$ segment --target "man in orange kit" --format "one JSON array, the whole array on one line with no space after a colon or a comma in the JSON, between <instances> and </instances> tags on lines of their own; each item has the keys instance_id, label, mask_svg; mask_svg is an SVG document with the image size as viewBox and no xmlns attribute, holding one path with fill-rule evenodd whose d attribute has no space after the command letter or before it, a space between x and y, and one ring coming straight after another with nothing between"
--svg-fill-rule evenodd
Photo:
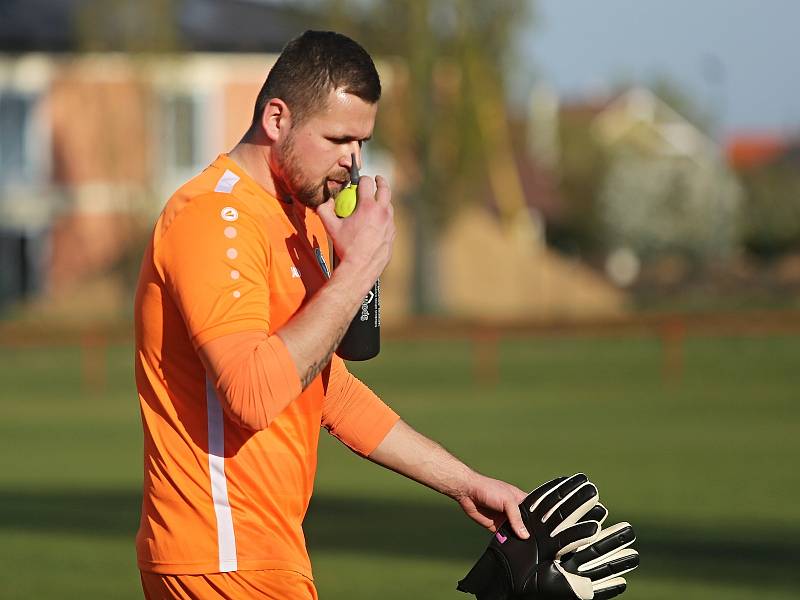
<instances>
[{"instance_id":1,"label":"man in orange kit","mask_svg":"<svg viewBox=\"0 0 800 600\"><path fill-rule=\"evenodd\" d=\"M493 531L506 519L520 537L528 537L517 507L526 494L515 486L478 474L410 427L346 369L334 352L361 302L390 259L395 231L390 189L382 177L360 179L357 211L345 220L334 216L332 197L347 183L351 157L372 134L381 87L372 59L357 43L337 33L308 31L286 45L257 98L252 125L231 153L222 155L172 196L159 218L143 261L136 297L136 375L144 432L144 499L136 546L143 587L147 598L263 598L286 600L317 598L301 525L312 493L321 425L359 454L453 498L473 520ZM330 239L340 260L328 279Z\"/></svg>"}]
</instances>

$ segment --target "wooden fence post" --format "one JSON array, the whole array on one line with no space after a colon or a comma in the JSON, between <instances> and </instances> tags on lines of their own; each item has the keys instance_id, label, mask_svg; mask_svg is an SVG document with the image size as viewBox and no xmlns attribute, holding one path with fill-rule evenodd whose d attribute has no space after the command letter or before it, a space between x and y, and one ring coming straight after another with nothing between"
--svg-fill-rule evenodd
<instances>
[{"instance_id":1,"label":"wooden fence post","mask_svg":"<svg viewBox=\"0 0 800 600\"><path fill-rule=\"evenodd\" d=\"M662 345L662 376L664 380L669 383L673 383L681 380L683 376L684 366L684 350L686 331L686 325L683 319L677 317L669 319L662 324L659 331Z\"/></svg>"}]
</instances>

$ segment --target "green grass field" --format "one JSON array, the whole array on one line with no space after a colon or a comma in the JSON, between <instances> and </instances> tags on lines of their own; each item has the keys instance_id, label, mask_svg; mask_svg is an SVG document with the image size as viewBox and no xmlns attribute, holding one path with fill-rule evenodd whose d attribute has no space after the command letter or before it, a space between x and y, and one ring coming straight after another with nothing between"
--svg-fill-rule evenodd
<instances>
[{"instance_id":1,"label":"green grass field","mask_svg":"<svg viewBox=\"0 0 800 600\"><path fill-rule=\"evenodd\" d=\"M529 487L560 473L586 471L600 486L601 496L611 511L610 521L629 520L636 526L643 566L629 577L628 599L796 599L800 548L800 397L799 338L771 338L687 339L682 378L664 382L661 346L656 338L595 339L567 338L503 341L500 346L499 373L494 384L473 380L473 348L467 341L387 342L378 360L353 368L407 420L481 471ZM0 347L0 431L4 449L0 458L0 598L140 598L133 544L140 500L141 438L130 347L111 347L107 355L108 378L104 389L84 389L80 347L42 349ZM361 598L394 600L468 598L453 589L485 545L487 535L463 516L454 502L359 459L323 432L317 485L306 529L322 600Z\"/></svg>"}]
</instances>

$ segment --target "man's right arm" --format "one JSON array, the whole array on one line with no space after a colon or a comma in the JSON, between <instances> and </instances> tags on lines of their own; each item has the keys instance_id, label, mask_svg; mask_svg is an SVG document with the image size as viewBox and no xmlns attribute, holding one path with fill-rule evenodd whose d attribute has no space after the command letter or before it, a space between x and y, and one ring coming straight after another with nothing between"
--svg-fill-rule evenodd
<instances>
[{"instance_id":1,"label":"man's right arm","mask_svg":"<svg viewBox=\"0 0 800 600\"><path fill-rule=\"evenodd\" d=\"M304 390L330 361L333 353L341 342L353 317L367 292L379 274L366 284L364 275L347 263L340 263L329 280L310 301L283 326L275 333L282 339L294 362Z\"/></svg>"},{"instance_id":2,"label":"man's right arm","mask_svg":"<svg viewBox=\"0 0 800 600\"><path fill-rule=\"evenodd\" d=\"M244 331L221 336L199 347L200 358L224 399L229 412L243 425L252 429L263 429L304 390L330 361L359 305L388 262L395 233L389 186L379 176L374 184L369 177L362 177L359 186L359 209L347 219L340 219L333 213L333 200L324 204L316 210L332 240L340 261L332 276L308 303L271 336L263 331ZM293 363L300 385L285 373L289 363Z\"/></svg>"}]
</instances>

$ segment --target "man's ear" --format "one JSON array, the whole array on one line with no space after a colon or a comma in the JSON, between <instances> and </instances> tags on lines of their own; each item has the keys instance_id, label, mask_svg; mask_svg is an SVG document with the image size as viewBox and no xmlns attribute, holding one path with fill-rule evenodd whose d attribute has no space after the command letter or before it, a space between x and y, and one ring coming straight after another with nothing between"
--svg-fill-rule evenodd
<instances>
[{"instance_id":1,"label":"man's ear","mask_svg":"<svg viewBox=\"0 0 800 600\"><path fill-rule=\"evenodd\" d=\"M262 113L261 124L263 130L266 136L270 141L275 142L286 136L291 128L291 111L285 102L278 98L273 98L268 101Z\"/></svg>"}]
</instances>

